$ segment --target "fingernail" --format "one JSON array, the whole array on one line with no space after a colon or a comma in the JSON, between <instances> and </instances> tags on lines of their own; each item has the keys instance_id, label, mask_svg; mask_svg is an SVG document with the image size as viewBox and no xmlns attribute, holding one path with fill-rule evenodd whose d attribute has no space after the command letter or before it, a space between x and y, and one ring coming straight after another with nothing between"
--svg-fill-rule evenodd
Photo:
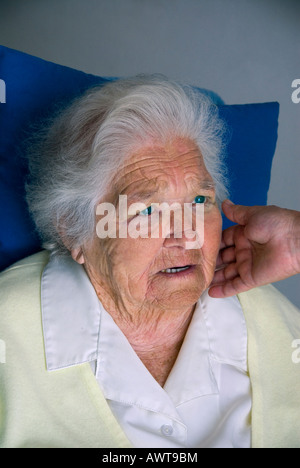
<instances>
[{"instance_id":1,"label":"fingernail","mask_svg":"<svg viewBox=\"0 0 300 468\"><path fill-rule=\"evenodd\" d=\"M234 205L234 204L231 200L227 199L223 202L226 203L228 205Z\"/></svg>"}]
</instances>

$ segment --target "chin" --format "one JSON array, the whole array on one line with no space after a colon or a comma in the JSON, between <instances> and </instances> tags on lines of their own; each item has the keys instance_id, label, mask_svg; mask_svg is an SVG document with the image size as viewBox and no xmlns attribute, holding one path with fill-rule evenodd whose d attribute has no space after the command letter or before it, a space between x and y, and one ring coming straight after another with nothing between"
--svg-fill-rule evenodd
<instances>
[{"instance_id":1,"label":"chin","mask_svg":"<svg viewBox=\"0 0 300 468\"><path fill-rule=\"evenodd\" d=\"M183 309L184 308L193 306L208 287L211 280L207 270L206 272L199 264L176 273L159 272L151 282L151 285L147 292L147 299L151 301L161 308L165 310Z\"/></svg>"},{"instance_id":2,"label":"chin","mask_svg":"<svg viewBox=\"0 0 300 468\"><path fill-rule=\"evenodd\" d=\"M183 309L194 306L196 304L203 293L207 288L205 285L200 282L198 284L189 286L183 285L183 287L171 288L159 288L159 290L153 291L152 290L151 295L157 306L167 311L168 310L173 311L176 309Z\"/></svg>"}]
</instances>

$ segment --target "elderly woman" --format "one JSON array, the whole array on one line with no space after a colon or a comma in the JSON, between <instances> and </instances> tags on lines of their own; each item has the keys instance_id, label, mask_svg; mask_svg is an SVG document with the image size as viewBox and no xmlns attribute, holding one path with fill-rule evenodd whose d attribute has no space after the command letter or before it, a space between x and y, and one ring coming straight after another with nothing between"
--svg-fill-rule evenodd
<instances>
[{"instance_id":1,"label":"elderly woman","mask_svg":"<svg viewBox=\"0 0 300 468\"><path fill-rule=\"evenodd\" d=\"M222 154L223 125L213 104L200 93L162 78L142 77L119 81L91 90L56 118L38 146L31 152L30 167L31 177L27 189L28 202L46 250L16 264L1 275L1 338L5 346L5 363L1 364L0 436L2 447L157 447L161 448L299 446L300 428L298 420L300 371L292 359L292 343L300 334L299 322L294 307L270 285L231 298L213 299L207 292L214 276L221 238L220 202L226 195ZM165 230L162 217L165 208L175 205L177 210L169 210L169 225ZM189 207L190 223L179 223L185 216L184 206ZM152 219L156 219L155 233L150 228Z\"/></svg>"}]
</instances>

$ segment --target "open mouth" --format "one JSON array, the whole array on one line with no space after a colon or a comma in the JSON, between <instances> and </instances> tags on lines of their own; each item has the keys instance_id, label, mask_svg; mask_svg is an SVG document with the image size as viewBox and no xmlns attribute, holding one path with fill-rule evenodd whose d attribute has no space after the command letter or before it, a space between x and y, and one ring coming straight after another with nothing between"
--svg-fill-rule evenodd
<instances>
[{"instance_id":1,"label":"open mouth","mask_svg":"<svg viewBox=\"0 0 300 468\"><path fill-rule=\"evenodd\" d=\"M179 273L183 271L185 271L192 268L192 265L186 265L188 266L178 267L174 267L162 270L161 269L161 273L174 274Z\"/></svg>"}]
</instances>

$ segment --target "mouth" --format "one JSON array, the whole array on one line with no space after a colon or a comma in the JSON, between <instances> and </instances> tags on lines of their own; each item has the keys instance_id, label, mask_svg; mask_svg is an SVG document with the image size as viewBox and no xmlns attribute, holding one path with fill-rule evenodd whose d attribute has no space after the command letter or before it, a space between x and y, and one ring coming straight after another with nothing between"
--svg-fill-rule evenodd
<instances>
[{"instance_id":1,"label":"mouth","mask_svg":"<svg viewBox=\"0 0 300 468\"><path fill-rule=\"evenodd\" d=\"M190 272L195 269L195 265L184 265L186 266L175 267L164 269L159 272L160 273L166 275L179 275L185 273Z\"/></svg>"}]
</instances>

